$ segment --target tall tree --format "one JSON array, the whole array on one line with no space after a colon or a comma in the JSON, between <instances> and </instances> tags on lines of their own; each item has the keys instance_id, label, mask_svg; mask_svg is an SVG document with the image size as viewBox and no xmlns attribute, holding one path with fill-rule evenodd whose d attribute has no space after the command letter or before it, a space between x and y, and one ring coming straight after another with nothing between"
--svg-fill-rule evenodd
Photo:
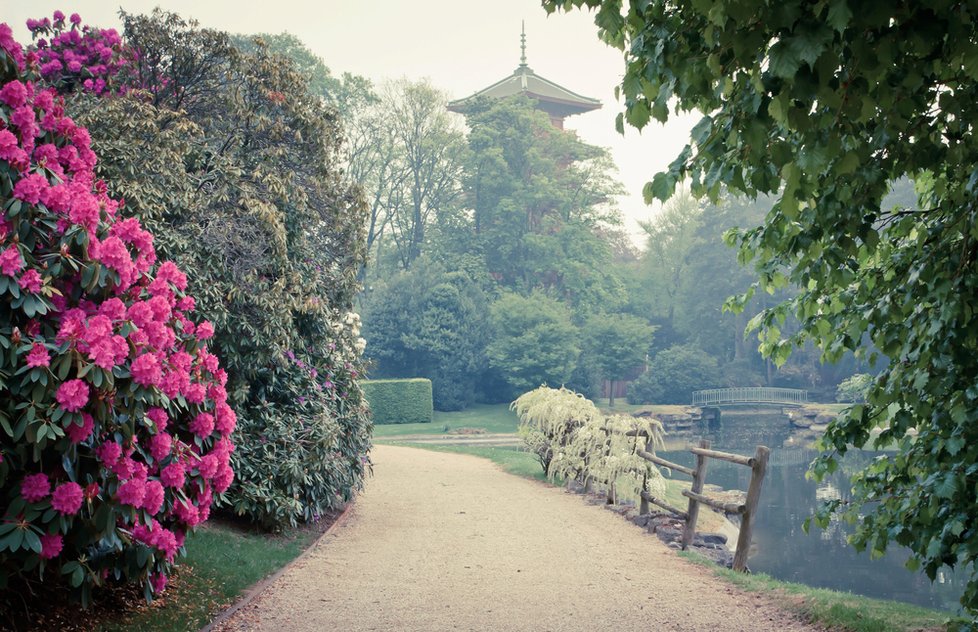
<instances>
[{"instance_id":1,"label":"tall tree","mask_svg":"<svg viewBox=\"0 0 978 632\"><path fill-rule=\"evenodd\" d=\"M831 424L821 442L823 453L812 466L816 477L831 472L849 448L894 443L900 451L891 458L877 460L854 478L851 501L832 501L817 518L823 525L834 511L859 524L852 543L881 553L893 541L911 548L910 568L922 567L932 579L943 565L970 567L971 576L961 602L978 618L978 529L972 528L978 516L978 283L978 142L972 130L978 111L978 10L968 3L873 0L852 8L847 0L768 2L759 1L675 2L660 0L631 4L624 13L621 0L543 0L548 10L583 5L596 9L595 19L603 39L625 51L626 69L622 87L628 123L642 128L650 119L667 120L672 98L680 109L698 109L706 115L691 133L692 141L665 173L657 174L648 187L657 197L668 198L677 182L690 177L694 192L717 195L722 184L746 194L771 193L778 197L763 226L740 234L741 257L758 267L761 289L779 289L795 282L801 292L753 320L761 332L761 349L781 363L795 346L814 341L826 360L838 360L847 349L862 355L861 341L868 334L886 365L873 382L865 404L855 405ZM915 179L922 195L920 208L880 209L889 183L905 177ZM792 312L802 324L798 332L785 339L779 325Z\"/></svg>"},{"instance_id":2,"label":"tall tree","mask_svg":"<svg viewBox=\"0 0 978 632\"><path fill-rule=\"evenodd\" d=\"M655 315L666 319L670 328L675 328L675 313L680 293L687 279L687 271L698 253L696 248L702 243L697 229L701 226L702 209L698 201L684 190L673 197L653 220L641 223L641 227L646 234L646 248L643 258L643 267L645 286Z\"/></svg>"},{"instance_id":3,"label":"tall tree","mask_svg":"<svg viewBox=\"0 0 978 632\"><path fill-rule=\"evenodd\" d=\"M412 83L403 80L387 85L380 105L390 130L392 147L398 158L402 179L400 183L402 196L391 217L393 230L391 236L397 246L399 263L407 269L422 253L427 227L439 213L448 212L460 196L460 178L465 144L463 135L446 110L447 96L426 81Z\"/></svg>"},{"instance_id":4,"label":"tall tree","mask_svg":"<svg viewBox=\"0 0 978 632\"><path fill-rule=\"evenodd\" d=\"M575 134L554 128L547 117L527 98L484 100L471 106L466 115L470 131L468 138L470 153L465 175L466 207L471 210L473 241L490 274L504 288L525 294L536 288L547 291L586 313L599 305L614 306L623 300L623 286L611 269L611 235L622 220L613 199L622 189L613 177L614 168L605 150L582 143Z\"/></svg>"},{"instance_id":5,"label":"tall tree","mask_svg":"<svg viewBox=\"0 0 978 632\"><path fill-rule=\"evenodd\" d=\"M615 382L634 376L641 372L651 344L655 328L649 325L646 320L626 314L599 314L594 315L586 322L582 332L583 361L592 366L602 378L610 382L609 395L609 406L614 406Z\"/></svg>"}]
</instances>

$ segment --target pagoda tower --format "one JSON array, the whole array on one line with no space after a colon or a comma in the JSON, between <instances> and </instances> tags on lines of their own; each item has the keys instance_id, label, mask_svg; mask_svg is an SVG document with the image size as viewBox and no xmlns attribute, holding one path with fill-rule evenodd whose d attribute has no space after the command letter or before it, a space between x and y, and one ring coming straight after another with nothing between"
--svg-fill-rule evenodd
<instances>
[{"instance_id":1,"label":"pagoda tower","mask_svg":"<svg viewBox=\"0 0 978 632\"><path fill-rule=\"evenodd\" d=\"M564 119L569 116L601 108L601 101L577 94L533 72L526 63L526 40L524 24L521 34L521 51L520 64L512 74L468 97L450 102L447 110L459 113L465 113L467 105L479 97L502 98L518 95L523 95L534 100L538 109L547 113L554 128L563 129Z\"/></svg>"}]
</instances>

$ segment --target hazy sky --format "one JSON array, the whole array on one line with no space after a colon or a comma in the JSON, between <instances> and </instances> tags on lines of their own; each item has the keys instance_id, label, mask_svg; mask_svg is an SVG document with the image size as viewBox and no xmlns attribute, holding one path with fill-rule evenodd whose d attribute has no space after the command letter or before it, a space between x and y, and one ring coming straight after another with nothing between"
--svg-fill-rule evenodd
<instances>
[{"instance_id":1,"label":"hazy sky","mask_svg":"<svg viewBox=\"0 0 978 632\"><path fill-rule=\"evenodd\" d=\"M462 98L509 75L519 65L520 20L526 23L528 65L537 73L575 92L603 101L603 109L568 118L565 124L589 143L610 148L628 193L620 202L632 233L638 233L636 221L650 218L655 210L642 203L641 187L655 172L664 168L681 151L697 115L676 118L663 127L652 122L642 134L628 128L624 138L614 130L614 119L620 109L612 93L623 72L622 54L598 41L591 15L580 11L548 16L536 0L415 0L407 2L356 0L275 0L268 2L213 0L61 0L0 0L0 21L10 23L22 44L30 39L24 25L27 18L50 16L56 8L68 13L79 12L85 23L118 28L116 13L120 6L128 12L149 12L155 5L198 20L202 25L239 33L291 31L319 54L335 74L347 72L363 75L378 83L387 78L427 79L454 98Z\"/></svg>"}]
</instances>

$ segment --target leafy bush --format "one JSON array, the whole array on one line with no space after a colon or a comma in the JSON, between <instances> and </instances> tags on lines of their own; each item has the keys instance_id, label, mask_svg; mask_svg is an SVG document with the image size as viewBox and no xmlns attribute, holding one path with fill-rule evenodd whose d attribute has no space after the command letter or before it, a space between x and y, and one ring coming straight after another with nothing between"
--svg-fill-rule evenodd
<instances>
[{"instance_id":1,"label":"leafy bush","mask_svg":"<svg viewBox=\"0 0 978 632\"><path fill-rule=\"evenodd\" d=\"M66 105L76 119L85 122L102 159L98 171L113 192L127 201L121 212L138 218L155 234L157 251L187 271L199 311L215 324L213 350L227 370L230 399L240 418L232 462L239 475L220 503L269 529L310 519L344 502L362 485L371 426L355 380L362 371L359 322L351 307L363 254L363 206L356 188L339 176L337 167L341 141L336 113L308 94L308 84L288 60L273 54L259 41L247 53L236 50L225 33L203 28L160 10L146 16L123 14L124 36L109 52L120 60L101 99L66 71L45 75L46 80L71 96ZM52 23L49 45L65 57L63 33ZM76 45L83 48L98 29L85 28Z\"/></svg>"},{"instance_id":2,"label":"leafy bush","mask_svg":"<svg viewBox=\"0 0 978 632\"><path fill-rule=\"evenodd\" d=\"M721 376L716 359L694 345L677 345L659 352L650 363L649 370L629 385L627 394L630 403L681 404L689 404L693 391L717 386Z\"/></svg>"},{"instance_id":3,"label":"leafy bush","mask_svg":"<svg viewBox=\"0 0 978 632\"><path fill-rule=\"evenodd\" d=\"M539 292L535 292L528 297L507 293L491 306L491 315L494 337L487 349L490 367L499 374L507 386L509 394L520 393L544 384L561 385L570 379L577 365L580 351L578 330L571 321L570 310L563 304Z\"/></svg>"},{"instance_id":4,"label":"leafy bush","mask_svg":"<svg viewBox=\"0 0 978 632\"><path fill-rule=\"evenodd\" d=\"M838 386L836 392L836 401L841 402L849 402L853 403L864 402L871 386L873 382L873 375L861 374L855 374L844 380Z\"/></svg>"},{"instance_id":5,"label":"leafy bush","mask_svg":"<svg viewBox=\"0 0 978 632\"><path fill-rule=\"evenodd\" d=\"M375 424L431 423L433 417L432 384L430 380L423 378L407 379L365 380L360 382L364 397L369 404Z\"/></svg>"},{"instance_id":6,"label":"leafy bush","mask_svg":"<svg viewBox=\"0 0 978 632\"><path fill-rule=\"evenodd\" d=\"M84 603L90 599L92 587L117 579L142 581L147 599L163 590L173 561L181 553L187 531L207 519L213 499L228 490L234 475L228 461L234 448L229 438L237 423L224 386L227 376L206 344L214 334L211 323L191 321L195 300L184 293L188 277L169 261L155 267L154 237L135 219L123 219L118 201L111 198L93 172L96 162L88 131L66 116L64 104L54 91L37 84L39 75L5 24L0 25L0 322L0 496L4 508L0 530L0 585L47 571L79 590Z\"/></svg>"}]
</instances>

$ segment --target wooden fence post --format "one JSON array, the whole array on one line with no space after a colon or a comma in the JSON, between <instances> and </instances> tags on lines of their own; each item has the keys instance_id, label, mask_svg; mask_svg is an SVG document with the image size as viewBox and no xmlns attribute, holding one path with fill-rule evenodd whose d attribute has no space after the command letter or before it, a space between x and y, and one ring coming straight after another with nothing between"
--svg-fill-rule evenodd
<instances>
[{"instance_id":1,"label":"wooden fence post","mask_svg":"<svg viewBox=\"0 0 978 632\"><path fill-rule=\"evenodd\" d=\"M733 570L744 571L747 567L747 562L750 546L754 520L759 501L762 484L766 471L770 450L764 446L758 446L755 453L751 479L749 485L745 505L745 510L742 515L739 536L733 564Z\"/></svg>"},{"instance_id":2,"label":"wooden fence post","mask_svg":"<svg viewBox=\"0 0 978 632\"><path fill-rule=\"evenodd\" d=\"M699 508L699 503L695 500L690 498L687 511L687 519L682 538L681 547L685 551L693 540ZM697 460L692 482L691 491L697 494L701 493L705 481L707 465L707 457L702 455L697 455ZM709 441L704 439L700 441L699 447L705 449L709 449L711 445Z\"/></svg>"},{"instance_id":3,"label":"wooden fence post","mask_svg":"<svg viewBox=\"0 0 978 632\"><path fill-rule=\"evenodd\" d=\"M649 502L644 495L640 494L641 501L640 502L639 515L644 515L650 512ZM650 436L645 445L645 452L652 453L654 449L654 442ZM648 492L647 484L648 484L648 471L643 476L642 491ZM651 467L654 465L647 465L647 467Z\"/></svg>"}]
</instances>

